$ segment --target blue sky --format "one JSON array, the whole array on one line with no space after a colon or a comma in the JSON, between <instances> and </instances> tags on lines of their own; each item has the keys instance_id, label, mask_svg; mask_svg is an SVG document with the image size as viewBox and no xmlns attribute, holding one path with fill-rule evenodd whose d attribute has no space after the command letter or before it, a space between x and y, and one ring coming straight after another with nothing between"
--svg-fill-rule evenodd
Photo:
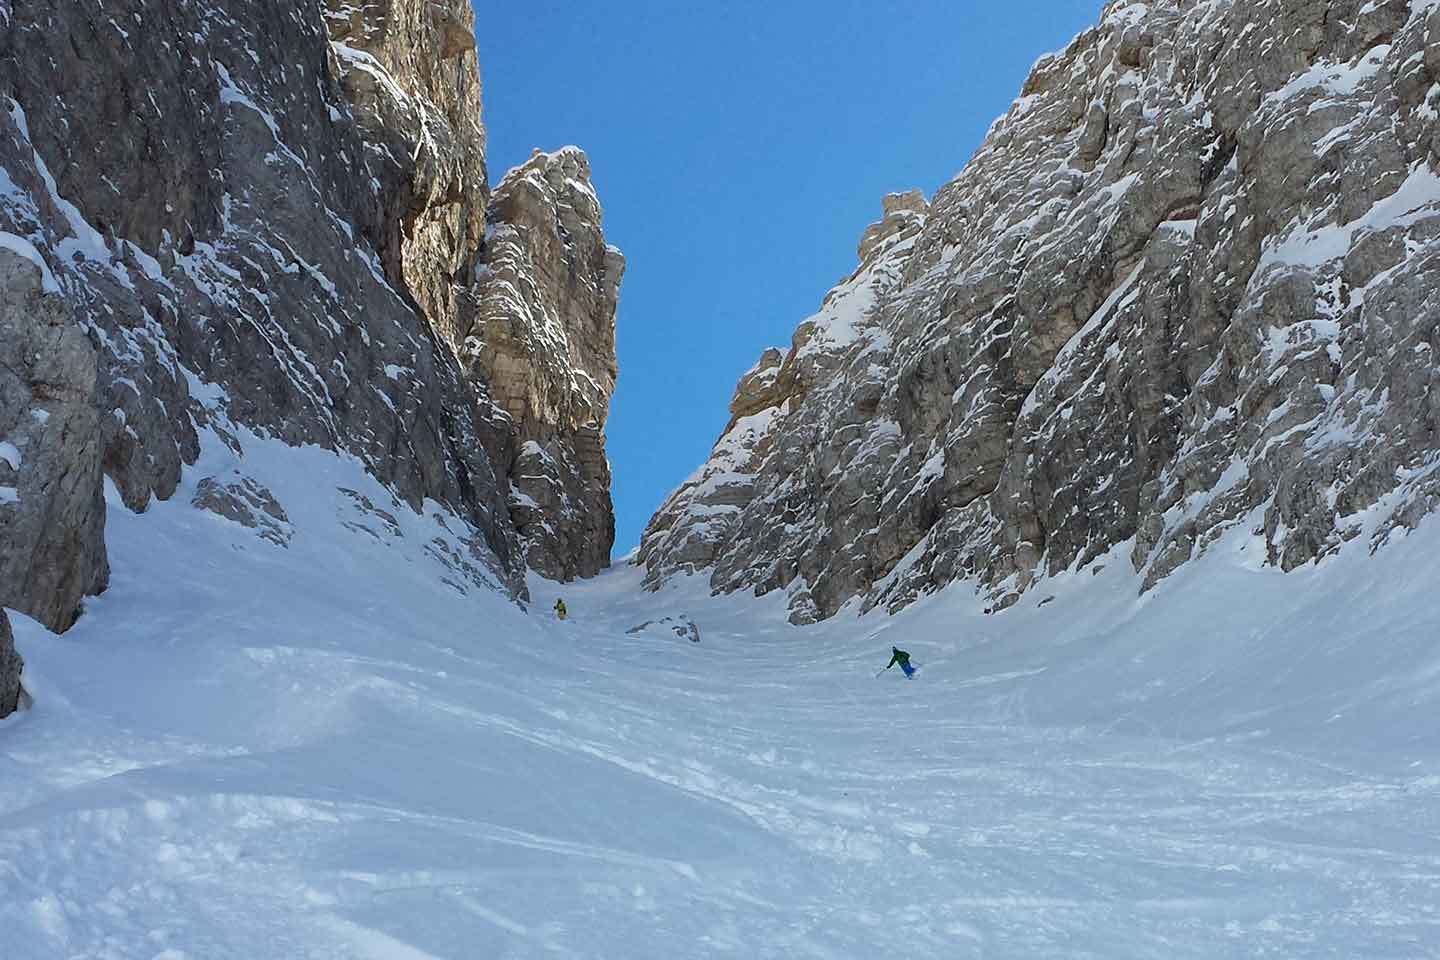
<instances>
[{"instance_id":1,"label":"blue sky","mask_svg":"<svg viewBox=\"0 0 1440 960\"><path fill-rule=\"evenodd\" d=\"M855 245L887 192L919 186L928 195L962 168L994 118L1008 107L1038 55L1062 46L1098 18L1102 0L785 0L696 3L625 0L609 3L533 0L523 4L476 4L492 182L531 153L575 142L589 153L609 239L628 256L618 327L620 378L608 431L617 518L616 558L636 544L646 521L668 493L702 461L725 424L734 383L768 345L787 347L794 328L855 265Z\"/></svg>"}]
</instances>

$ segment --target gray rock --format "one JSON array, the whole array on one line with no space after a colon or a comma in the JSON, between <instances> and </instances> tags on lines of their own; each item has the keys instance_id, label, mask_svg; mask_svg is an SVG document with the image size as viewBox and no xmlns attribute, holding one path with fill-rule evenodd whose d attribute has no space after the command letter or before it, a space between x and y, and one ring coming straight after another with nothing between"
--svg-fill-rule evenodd
<instances>
[{"instance_id":1,"label":"gray rock","mask_svg":"<svg viewBox=\"0 0 1440 960\"><path fill-rule=\"evenodd\" d=\"M528 565L548 577L563 581L593 576L609 565L614 532L610 466L605 453L605 429L618 371L615 354L616 310L625 261L618 250L606 244L601 227L602 212L593 187L588 159L580 149L567 147L553 153L539 152L508 174L493 194L489 230L478 281L478 308L465 335L464 354L514 424L514 455L507 472L512 488L510 511L524 540Z\"/></svg>"},{"instance_id":2,"label":"gray rock","mask_svg":"<svg viewBox=\"0 0 1440 960\"><path fill-rule=\"evenodd\" d=\"M797 331L791 351L744 408L701 469L656 512L637 553L652 587L675 575L704 572L716 591L787 589L796 623L830 616L850 599L894 609L957 580L975 581L1002 610L1043 578L1125 548L1144 588L1152 587L1237 525L1263 539L1272 564L1289 571L1364 535L1374 548L1427 515L1440 495L1439 370L1440 277L1440 93L1434 9L1398 2L1276 0L1113 1L1097 25L1036 65L1022 93L961 173L923 206L892 200L861 241L861 265Z\"/></svg>"},{"instance_id":3,"label":"gray rock","mask_svg":"<svg viewBox=\"0 0 1440 960\"><path fill-rule=\"evenodd\" d=\"M726 428L727 433L738 420L777 406L784 401L780 377L786 353L774 347L765 350L754 366L740 378L730 404L731 419Z\"/></svg>"},{"instance_id":4,"label":"gray rock","mask_svg":"<svg viewBox=\"0 0 1440 960\"><path fill-rule=\"evenodd\" d=\"M380 253L391 281L405 286L436 333L453 348L463 342L462 328L473 306L476 259L484 239L489 191L485 160L486 135L481 121L481 81L473 42L474 16L467 0L371 0L360 5L351 0L325 0L324 12L339 82L364 138L371 171L377 182L378 215L382 218Z\"/></svg>"},{"instance_id":5,"label":"gray rock","mask_svg":"<svg viewBox=\"0 0 1440 960\"><path fill-rule=\"evenodd\" d=\"M282 547L287 546L293 534L293 527L281 505L267 488L248 477L237 476L232 478L208 477L200 481L192 498L192 505L211 512L256 531L261 538Z\"/></svg>"},{"instance_id":6,"label":"gray rock","mask_svg":"<svg viewBox=\"0 0 1440 960\"><path fill-rule=\"evenodd\" d=\"M571 301L608 303L572 355L531 357L532 364L584 382L595 381L588 421L570 417L543 434L515 421L495 399L480 356L491 350L475 332L490 270L483 263L489 201L472 10L466 0L225 0L182 4L167 0L12 0L0 20L0 167L17 188L0 198L6 360L0 426L21 454L16 505L0 503L0 599L60 630L68 626L80 597L105 587L102 475L134 512L175 494L183 466L198 459L201 433L242 425L285 441L348 451L415 512L433 500L462 518L458 550L503 589L522 597L526 542L511 512L511 473L526 438L560 445L579 479L543 521L566 533L544 566L561 570L563 550L580 554L584 572L609 562L608 468L602 474L604 411L614 379L613 301L620 257L599 241L606 280L595 293L571 291ZM530 253L533 274L583 286L599 227L597 203L580 247L541 245ZM246 490L208 490L205 505L254 520L282 539ZM18 367L21 338L50 337L46 372ZM50 280L18 279L32 250ZM503 323L503 310L492 303L485 316ZM528 529L543 525L528 513L518 519Z\"/></svg>"},{"instance_id":7,"label":"gray rock","mask_svg":"<svg viewBox=\"0 0 1440 960\"><path fill-rule=\"evenodd\" d=\"M0 603L25 613L57 631L70 627L84 595L102 591L108 579L104 531L99 414L96 407L97 353L57 289L52 275L30 258L0 246Z\"/></svg>"},{"instance_id":8,"label":"gray rock","mask_svg":"<svg viewBox=\"0 0 1440 960\"><path fill-rule=\"evenodd\" d=\"M699 628L688 615L683 614L646 621L626 631L629 636L651 636L668 639L673 636L697 644L701 642L701 634Z\"/></svg>"},{"instance_id":9,"label":"gray rock","mask_svg":"<svg viewBox=\"0 0 1440 960\"><path fill-rule=\"evenodd\" d=\"M403 535L399 522L393 513L377 506L365 495L348 488L339 488L339 491L349 502L354 514L342 516L342 521L349 529L365 533L378 541L383 542L389 538L397 538ZM392 505L398 510L402 507L398 502Z\"/></svg>"},{"instance_id":10,"label":"gray rock","mask_svg":"<svg viewBox=\"0 0 1440 960\"><path fill-rule=\"evenodd\" d=\"M26 705L22 701L27 699L21 681L24 662L15 648L11 626L5 609L0 608L0 720Z\"/></svg>"}]
</instances>

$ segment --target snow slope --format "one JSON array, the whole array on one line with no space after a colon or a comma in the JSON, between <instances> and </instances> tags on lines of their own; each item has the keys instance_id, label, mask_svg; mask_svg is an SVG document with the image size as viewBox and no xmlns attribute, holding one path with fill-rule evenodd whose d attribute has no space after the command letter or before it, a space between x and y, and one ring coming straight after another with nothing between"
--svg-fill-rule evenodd
<instances>
[{"instance_id":1,"label":"snow slope","mask_svg":"<svg viewBox=\"0 0 1440 960\"><path fill-rule=\"evenodd\" d=\"M1440 957L1440 604L1435 593L1436 521L1370 558L1359 537L1338 557L1287 575L1259 567L1263 545L1243 528L1142 599L1122 555L1060 578L995 617L960 585L891 617L842 615L812 628L786 625L783 596L709 598L695 577L647 595L633 566L563 591L573 619L562 625L545 616L558 588L536 581L531 616L495 596L447 587L445 566L424 548L444 528L399 506L392 531L358 523L338 485L386 505L390 496L350 460L246 436L243 460L211 441L178 496L143 515L109 512L114 585L63 638L16 618L36 708L0 724L0 926L5 960L274 958L394 960L524 957ZM235 464L272 489L296 528L288 549L187 504L190 484ZM637 622L686 611L701 626L702 644L625 635ZM875 676L894 642L915 655L919 677Z\"/></svg>"}]
</instances>

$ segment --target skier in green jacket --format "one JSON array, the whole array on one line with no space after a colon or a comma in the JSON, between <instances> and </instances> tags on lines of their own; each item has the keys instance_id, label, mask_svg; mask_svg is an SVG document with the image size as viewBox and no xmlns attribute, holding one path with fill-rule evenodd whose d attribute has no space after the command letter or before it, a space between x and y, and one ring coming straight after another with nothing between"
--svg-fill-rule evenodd
<instances>
[{"instance_id":1,"label":"skier in green jacket","mask_svg":"<svg viewBox=\"0 0 1440 960\"><path fill-rule=\"evenodd\" d=\"M897 647L892 646L892 657L885 669L889 669L898 663L901 667L907 678L912 678L917 668L910 661L910 656L908 652L901 650Z\"/></svg>"}]
</instances>

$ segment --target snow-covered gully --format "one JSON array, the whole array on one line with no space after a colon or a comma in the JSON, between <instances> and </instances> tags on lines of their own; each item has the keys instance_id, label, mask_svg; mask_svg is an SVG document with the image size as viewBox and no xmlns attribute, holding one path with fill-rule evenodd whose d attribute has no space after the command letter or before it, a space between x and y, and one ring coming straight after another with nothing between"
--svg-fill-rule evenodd
<instances>
[{"instance_id":1,"label":"snow-covered gully","mask_svg":"<svg viewBox=\"0 0 1440 960\"><path fill-rule=\"evenodd\" d=\"M770 957L1423 957L1440 953L1440 753L1434 720L1440 673L1433 565L1440 534L1433 520L1370 558L1363 547L1287 576L1262 567L1240 533L1142 598L1123 558L1065 575L1003 615L986 617L963 584L892 617L847 613L814 628L789 627L782 598L709 598L696 580L649 595L630 566L563 592L573 618L562 624L545 615L560 588L536 580L530 615L487 592L450 587L430 542L444 530L400 506L393 531L356 514L343 486L384 505L388 496L354 464L315 450L294 451L250 437L243 465L283 501L296 530L288 549L188 505L188 491L140 516L111 511L115 584L63 638L19 621L36 707L0 725L0 922L6 958L181 958ZM626 634L638 622L683 611L701 626L701 644ZM895 643L922 665L915 680L876 674ZM186 482L224 466L216 443Z\"/></svg>"}]
</instances>

